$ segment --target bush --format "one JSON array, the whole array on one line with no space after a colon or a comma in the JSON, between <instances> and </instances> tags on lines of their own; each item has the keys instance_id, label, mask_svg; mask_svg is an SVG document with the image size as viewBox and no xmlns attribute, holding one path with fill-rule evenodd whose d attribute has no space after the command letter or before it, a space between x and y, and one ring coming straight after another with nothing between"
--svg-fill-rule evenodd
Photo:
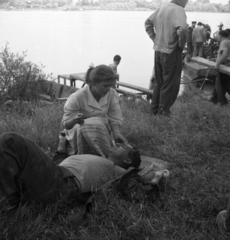
<instances>
[{"instance_id":1,"label":"bush","mask_svg":"<svg viewBox=\"0 0 230 240\"><path fill-rule=\"evenodd\" d=\"M39 99L40 94L44 93L53 96L53 92L52 91L45 80L52 79L51 75L46 75L42 70L43 66L40 67L37 65L25 60L26 56L26 52L23 52L21 55L17 53L18 54L11 53L7 43L0 53L0 102L4 102L9 99L13 100L17 100L36 101Z\"/></svg>"}]
</instances>

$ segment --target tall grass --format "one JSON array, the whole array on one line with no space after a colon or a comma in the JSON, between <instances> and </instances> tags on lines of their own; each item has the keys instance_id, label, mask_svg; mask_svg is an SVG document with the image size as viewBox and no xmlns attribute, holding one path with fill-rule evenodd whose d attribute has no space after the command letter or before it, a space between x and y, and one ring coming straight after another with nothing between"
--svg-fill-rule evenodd
<instances>
[{"instance_id":1,"label":"tall grass","mask_svg":"<svg viewBox=\"0 0 230 240\"><path fill-rule=\"evenodd\" d=\"M86 219L82 218L82 209L71 210L60 207L59 204L45 207L38 205L23 206L16 211L3 211L5 208L2 201L2 211L0 217L0 239L24 239L113 239L153 239L162 240L173 239L177 240L192 239L222 239L215 222L216 216L219 211L226 208L228 195L230 191L229 186L230 179L228 169L230 169L230 114L229 107L221 108L201 99L198 95L188 92L178 98L172 109L173 115L169 118L152 116L145 111L150 107L142 102L122 101L121 105L124 117L123 132L124 136L141 150L142 154L162 159L172 164L171 174L166 186L166 190L156 202L139 204L127 202L118 198L114 191L106 191L96 195L92 214ZM57 146L63 107L61 103L48 106L34 106L33 113L30 117L14 112L8 113L2 110L0 124L0 134L7 131L14 131L34 141L46 151L54 152Z\"/></svg>"}]
</instances>

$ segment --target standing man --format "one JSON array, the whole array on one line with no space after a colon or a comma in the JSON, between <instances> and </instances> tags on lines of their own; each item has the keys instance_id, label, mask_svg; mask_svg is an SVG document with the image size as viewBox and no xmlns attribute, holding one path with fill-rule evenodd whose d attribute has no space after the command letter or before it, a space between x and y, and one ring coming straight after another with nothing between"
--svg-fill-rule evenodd
<instances>
[{"instance_id":1,"label":"standing man","mask_svg":"<svg viewBox=\"0 0 230 240\"><path fill-rule=\"evenodd\" d=\"M192 25L188 27L187 38L187 54L191 56L192 58L193 52L193 44L192 37L193 31L196 25L196 21L192 21Z\"/></svg>"},{"instance_id":2,"label":"standing man","mask_svg":"<svg viewBox=\"0 0 230 240\"><path fill-rule=\"evenodd\" d=\"M150 16L145 22L145 28L147 33L154 43L155 57L155 82L152 99L152 112L154 115L158 114L163 115L170 115L170 108L174 103L177 97L179 91L182 67L182 52L186 43L187 23L187 19L184 8L189 0L173 0L169 3L165 3Z\"/></svg>"},{"instance_id":3,"label":"standing man","mask_svg":"<svg viewBox=\"0 0 230 240\"><path fill-rule=\"evenodd\" d=\"M196 56L203 57L203 45L205 41L206 43L206 32L204 28L202 23L200 22L198 22L197 26L193 31L192 37L194 45L194 49L193 56L196 57Z\"/></svg>"}]
</instances>

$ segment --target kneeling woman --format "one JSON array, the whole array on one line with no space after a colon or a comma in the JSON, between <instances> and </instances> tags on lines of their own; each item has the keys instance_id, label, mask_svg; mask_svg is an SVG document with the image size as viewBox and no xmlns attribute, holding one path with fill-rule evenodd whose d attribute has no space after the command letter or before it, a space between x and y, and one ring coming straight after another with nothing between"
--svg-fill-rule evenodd
<instances>
[{"instance_id":1,"label":"kneeling woman","mask_svg":"<svg viewBox=\"0 0 230 240\"><path fill-rule=\"evenodd\" d=\"M120 132L120 128L122 123L122 115L119 103L119 99L117 94L113 87L116 83L117 75L113 73L112 69L105 65L99 65L94 68L89 68L86 74L86 81L87 85L69 96L64 107L64 115L62 121L63 126L66 130L66 137L69 142L68 151L69 155L76 154L91 154L108 157L110 149L112 145L111 132L115 141L127 143L127 141Z\"/></svg>"}]
</instances>

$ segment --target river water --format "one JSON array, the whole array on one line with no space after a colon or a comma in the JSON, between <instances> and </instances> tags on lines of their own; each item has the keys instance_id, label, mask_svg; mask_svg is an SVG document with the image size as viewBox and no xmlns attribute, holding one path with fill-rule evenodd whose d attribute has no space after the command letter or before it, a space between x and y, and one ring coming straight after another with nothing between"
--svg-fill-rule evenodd
<instances>
[{"instance_id":1,"label":"river water","mask_svg":"<svg viewBox=\"0 0 230 240\"><path fill-rule=\"evenodd\" d=\"M52 73L55 78L58 74L85 72L91 63L95 65L112 63L113 56L117 54L121 55L122 59L118 69L121 81L144 87L148 87L153 65L154 58L153 45L146 33L144 27L144 23L147 18L152 12L148 11L46 11L0 11L0 47L3 48L8 41L11 52L18 53L27 50L27 59L37 64L45 65L44 72ZM230 28L230 18L229 14L223 13L207 13L187 12L187 17L189 25L193 21L200 21L209 24L212 29L212 33L217 30L217 25L222 21L225 28Z\"/></svg>"}]
</instances>

